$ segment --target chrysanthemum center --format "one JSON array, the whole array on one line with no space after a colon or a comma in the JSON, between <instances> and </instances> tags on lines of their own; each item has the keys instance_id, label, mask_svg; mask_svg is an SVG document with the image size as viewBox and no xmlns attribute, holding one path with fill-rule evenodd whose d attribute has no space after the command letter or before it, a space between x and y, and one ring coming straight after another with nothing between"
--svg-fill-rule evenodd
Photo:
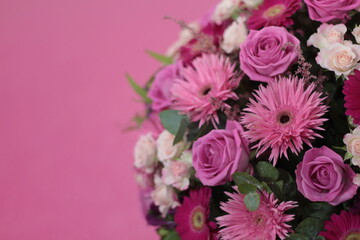
<instances>
[{"instance_id":1,"label":"chrysanthemum center","mask_svg":"<svg viewBox=\"0 0 360 240\"><path fill-rule=\"evenodd\" d=\"M205 88L204 86L200 92L201 95L206 96L208 93L209 95L209 93L211 90L211 86L205 86Z\"/></svg>"},{"instance_id":2,"label":"chrysanthemum center","mask_svg":"<svg viewBox=\"0 0 360 240\"><path fill-rule=\"evenodd\" d=\"M278 113L277 117L277 121L279 124L286 125L290 123L292 119L292 115L291 112L287 111L282 111Z\"/></svg>"},{"instance_id":3,"label":"chrysanthemum center","mask_svg":"<svg viewBox=\"0 0 360 240\"><path fill-rule=\"evenodd\" d=\"M206 221L206 216L205 216L203 207L200 206L196 206L198 207L194 208L190 216L191 226L194 231L201 231L204 229Z\"/></svg>"},{"instance_id":4,"label":"chrysanthemum center","mask_svg":"<svg viewBox=\"0 0 360 240\"><path fill-rule=\"evenodd\" d=\"M266 10L263 15L266 18L273 18L277 16L282 14L284 11L286 7L282 4L278 4L276 5L275 5Z\"/></svg>"},{"instance_id":5,"label":"chrysanthemum center","mask_svg":"<svg viewBox=\"0 0 360 240\"><path fill-rule=\"evenodd\" d=\"M343 239L346 240L360 240L360 231L355 231L357 232L352 232L346 235Z\"/></svg>"}]
</instances>

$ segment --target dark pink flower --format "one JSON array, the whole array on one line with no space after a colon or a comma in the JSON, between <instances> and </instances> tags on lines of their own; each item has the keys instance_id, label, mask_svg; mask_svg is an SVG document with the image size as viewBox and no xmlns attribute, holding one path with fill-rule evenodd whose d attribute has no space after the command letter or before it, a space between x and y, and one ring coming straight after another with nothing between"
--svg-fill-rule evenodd
<instances>
[{"instance_id":1,"label":"dark pink flower","mask_svg":"<svg viewBox=\"0 0 360 240\"><path fill-rule=\"evenodd\" d=\"M355 71L355 75L350 75L348 80L345 80L344 85L343 92L345 96L345 101L346 115L350 116L354 119L354 123L358 125L360 124L360 75L360 71L356 70Z\"/></svg>"},{"instance_id":2,"label":"dark pink flower","mask_svg":"<svg viewBox=\"0 0 360 240\"><path fill-rule=\"evenodd\" d=\"M272 26L283 26L292 25L293 21L291 17L301 6L301 0L264 0L264 2L258 9L254 11L252 15L249 19L247 24L249 29L259 29L263 27Z\"/></svg>"},{"instance_id":3,"label":"dark pink flower","mask_svg":"<svg viewBox=\"0 0 360 240\"><path fill-rule=\"evenodd\" d=\"M330 221L326 221L324 227L326 231L320 232L319 235L324 237L328 240L355 240L360 239L360 214L350 213L343 210L339 215L335 214L332 215Z\"/></svg>"},{"instance_id":4,"label":"dark pink flower","mask_svg":"<svg viewBox=\"0 0 360 240\"><path fill-rule=\"evenodd\" d=\"M190 197L185 197L182 205L177 208L175 214L176 230L180 236L182 240L215 240L216 238L215 234L216 224L209 220L210 211L209 206L211 195L211 189L206 187L196 190L190 190Z\"/></svg>"},{"instance_id":5,"label":"dark pink flower","mask_svg":"<svg viewBox=\"0 0 360 240\"><path fill-rule=\"evenodd\" d=\"M360 0L304 0L305 4L307 5L310 18L313 20L319 21L324 23L334 19L343 19L348 18L348 12L359 7L360 5Z\"/></svg>"},{"instance_id":6,"label":"dark pink flower","mask_svg":"<svg viewBox=\"0 0 360 240\"><path fill-rule=\"evenodd\" d=\"M154 111L157 112L167 109L171 104L171 94L170 90L175 79L179 77L179 73L182 65L183 64L179 62L174 64L167 66L156 74L155 78L149 90L148 95L152 102L151 106Z\"/></svg>"},{"instance_id":7,"label":"dark pink flower","mask_svg":"<svg viewBox=\"0 0 360 240\"><path fill-rule=\"evenodd\" d=\"M352 182L355 174L349 165L345 164L342 157L327 147L323 146L322 148L312 148L306 152L301 163L297 165L296 174L296 181L298 189L305 197L312 201L323 201L335 206L354 197L359 187Z\"/></svg>"}]
</instances>

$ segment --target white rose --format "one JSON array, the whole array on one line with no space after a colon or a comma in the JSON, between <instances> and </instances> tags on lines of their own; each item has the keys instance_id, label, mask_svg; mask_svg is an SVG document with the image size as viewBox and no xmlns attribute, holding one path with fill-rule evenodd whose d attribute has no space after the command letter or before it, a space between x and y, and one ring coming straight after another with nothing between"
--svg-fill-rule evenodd
<instances>
[{"instance_id":1,"label":"white rose","mask_svg":"<svg viewBox=\"0 0 360 240\"><path fill-rule=\"evenodd\" d=\"M178 199L177 195L172 187L164 185L160 185L155 188L155 190L151 193L151 197L155 205L159 207L159 211L160 211L163 217L165 217L169 210L174 208L180 205Z\"/></svg>"},{"instance_id":2,"label":"white rose","mask_svg":"<svg viewBox=\"0 0 360 240\"><path fill-rule=\"evenodd\" d=\"M355 38L356 38L356 41L359 45L360 43L360 25L358 26L357 26L353 29L352 33Z\"/></svg>"},{"instance_id":3,"label":"white rose","mask_svg":"<svg viewBox=\"0 0 360 240\"><path fill-rule=\"evenodd\" d=\"M237 20L232 23L224 32L223 37L223 41L221 45L222 49L227 53L231 53L235 50L239 49L240 44L244 42L247 36L247 29L245 24L246 18L242 17L238 17Z\"/></svg>"},{"instance_id":4,"label":"white rose","mask_svg":"<svg viewBox=\"0 0 360 240\"><path fill-rule=\"evenodd\" d=\"M139 187L142 189L146 189L154 187L154 178L153 174L148 174L144 172L139 172L141 171L137 172L135 177Z\"/></svg>"},{"instance_id":5,"label":"white rose","mask_svg":"<svg viewBox=\"0 0 360 240\"><path fill-rule=\"evenodd\" d=\"M347 150L353 157L352 162L354 165L360 166L360 126L353 131L353 133L349 133L345 135L343 140L345 144L346 144Z\"/></svg>"},{"instance_id":6,"label":"white rose","mask_svg":"<svg viewBox=\"0 0 360 240\"><path fill-rule=\"evenodd\" d=\"M174 145L173 144L173 143L175 136L166 130L164 130L159 136L156 142L157 150L157 155L160 161L163 162L174 159L177 157L179 157L182 152L185 148L186 145L184 141L180 141L180 142Z\"/></svg>"},{"instance_id":7,"label":"white rose","mask_svg":"<svg viewBox=\"0 0 360 240\"><path fill-rule=\"evenodd\" d=\"M222 0L216 7L212 17L212 19L215 23L220 24L225 20L231 17L234 12L239 9L240 9L240 6L241 0Z\"/></svg>"},{"instance_id":8,"label":"white rose","mask_svg":"<svg viewBox=\"0 0 360 240\"><path fill-rule=\"evenodd\" d=\"M257 8L259 5L263 3L263 0L243 0L244 3L247 8L252 9Z\"/></svg>"},{"instance_id":9,"label":"white rose","mask_svg":"<svg viewBox=\"0 0 360 240\"><path fill-rule=\"evenodd\" d=\"M353 183L358 186L360 186L360 174L356 174L353 179Z\"/></svg>"},{"instance_id":10,"label":"white rose","mask_svg":"<svg viewBox=\"0 0 360 240\"><path fill-rule=\"evenodd\" d=\"M355 69L359 67L358 61L360 60L360 45L346 44L335 43L330 45L327 49L321 49L316 59L317 63L322 67L335 72L336 75L339 76L343 74L345 77L351 73Z\"/></svg>"},{"instance_id":11,"label":"white rose","mask_svg":"<svg viewBox=\"0 0 360 240\"><path fill-rule=\"evenodd\" d=\"M154 139L151 134L152 133L148 133L148 134L140 136L140 137L136 144L135 143L134 154L135 161L134 163L135 167L142 170L147 173L152 173L157 163L156 154L156 143Z\"/></svg>"},{"instance_id":12,"label":"white rose","mask_svg":"<svg viewBox=\"0 0 360 240\"><path fill-rule=\"evenodd\" d=\"M188 25L188 26L183 28L180 33L179 36L178 40L175 42L168 48L167 53L168 56L174 56L182 46L186 45L189 41L193 39L195 34L200 32L200 24L197 22L193 22Z\"/></svg>"},{"instance_id":13,"label":"white rose","mask_svg":"<svg viewBox=\"0 0 360 240\"><path fill-rule=\"evenodd\" d=\"M323 23L317 30L317 33L312 34L308 40L307 43L308 46L312 45L321 50L330 47L331 44L336 43L343 43L344 41L344 36L347 30L346 26L343 24L338 24L336 25Z\"/></svg>"},{"instance_id":14,"label":"white rose","mask_svg":"<svg viewBox=\"0 0 360 240\"><path fill-rule=\"evenodd\" d=\"M170 185L178 189L183 191L187 189L189 185L190 181L189 179L191 175L192 159L192 155L191 151L185 151L178 160L167 161L164 165L164 167L162 170L162 177L163 183L167 184L165 185Z\"/></svg>"}]
</instances>

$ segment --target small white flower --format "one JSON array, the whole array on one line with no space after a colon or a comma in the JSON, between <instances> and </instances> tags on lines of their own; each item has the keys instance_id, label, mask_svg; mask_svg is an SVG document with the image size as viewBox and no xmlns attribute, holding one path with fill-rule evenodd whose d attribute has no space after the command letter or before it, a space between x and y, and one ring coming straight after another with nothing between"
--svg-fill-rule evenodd
<instances>
[{"instance_id":1,"label":"small white flower","mask_svg":"<svg viewBox=\"0 0 360 240\"><path fill-rule=\"evenodd\" d=\"M343 140L346 145L347 149L348 152L353 156L352 161L353 164L357 166L360 166L360 126L359 126L352 132L354 133L349 133L345 135Z\"/></svg>"},{"instance_id":2,"label":"small white flower","mask_svg":"<svg viewBox=\"0 0 360 240\"><path fill-rule=\"evenodd\" d=\"M329 48L331 44L336 43L343 43L344 41L344 36L347 30L346 26L343 24L338 24L336 25L323 23L317 30L317 33L312 34L308 40L307 43L308 46L312 45L321 50Z\"/></svg>"},{"instance_id":3,"label":"small white flower","mask_svg":"<svg viewBox=\"0 0 360 240\"><path fill-rule=\"evenodd\" d=\"M163 217L165 217L170 209L173 209L180 205L178 199L177 195L172 187L162 184L157 186L156 186L155 190L151 193L151 197L155 205L159 207L159 211L160 211Z\"/></svg>"},{"instance_id":4,"label":"small white flower","mask_svg":"<svg viewBox=\"0 0 360 240\"><path fill-rule=\"evenodd\" d=\"M180 142L174 145L173 144L173 143L175 136L166 130L164 130L159 136L156 142L157 150L157 155L160 161L164 163L165 162L169 160L172 160L180 156L186 146L186 144L184 141L180 141Z\"/></svg>"},{"instance_id":5,"label":"small white flower","mask_svg":"<svg viewBox=\"0 0 360 240\"><path fill-rule=\"evenodd\" d=\"M252 9L256 8L261 4L263 3L263 0L243 0L244 3L246 8Z\"/></svg>"},{"instance_id":6,"label":"small white flower","mask_svg":"<svg viewBox=\"0 0 360 240\"><path fill-rule=\"evenodd\" d=\"M193 22L189 24L188 25L188 26L182 29L179 35L179 37L177 41L175 42L168 48L167 53L168 56L174 56L182 46L186 45L188 42L194 38L194 34L199 33L200 31L200 24L197 22Z\"/></svg>"},{"instance_id":7,"label":"small white flower","mask_svg":"<svg viewBox=\"0 0 360 240\"><path fill-rule=\"evenodd\" d=\"M360 186L360 174L356 174L353 179L353 183L358 186Z\"/></svg>"},{"instance_id":8,"label":"small white flower","mask_svg":"<svg viewBox=\"0 0 360 240\"><path fill-rule=\"evenodd\" d=\"M156 153L156 146L154 138L153 138L151 133L148 133L148 134L140 136L140 137L136 144L135 143L134 154L134 159L135 157L134 166L137 168L147 173L152 173L154 169L154 168L157 164Z\"/></svg>"},{"instance_id":9,"label":"small white flower","mask_svg":"<svg viewBox=\"0 0 360 240\"><path fill-rule=\"evenodd\" d=\"M360 25L358 26L357 26L353 29L352 33L355 38L356 38L356 41L359 45L360 43Z\"/></svg>"},{"instance_id":10,"label":"small white flower","mask_svg":"<svg viewBox=\"0 0 360 240\"><path fill-rule=\"evenodd\" d=\"M223 41L221 45L222 49L227 53L230 53L240 48L240 44L244 42L247 36L247 29L245 24L246 18L244 17L238 17L237 20L232 23L224 32L223 37Z\"/></svg>"},{"instance_id":11,"label":"small white flower","mask_svg":"<svg viewBox=\"0 0 360 240\"><path fill-rule=\"evenodd\" d=\"M234 12L239 9L240 9L240 6L241 0L222 0L216 7L212 17L212 19L215 23L220 24L225 20L231 17Z\"/></svg>"},{"instance_id":12,"label":"small white flower","mask_svg":"<svg viewBox=\"0 0 360 240\"><path fill-rule=\"evenodd\" d=\"M164 164L164 168L162 170L162 178L163 182L167 185L170 185L182 191L187 189L189 185L190 181L189 179L191 175L192 159L192 155L191 151L184 151L179 160L173 160L169 161Z\"/></svg>"},{"instance_id":13,"label":"small white flower","mask_svg":"<svg viewBox=\"0 0 360 240\"><path fill-rule=\"evenodd\" d=\"M316 58L317 63L321 65L321 67L325 68L329 70L334 71L337 76L343 75L346 77L355 69L359 68L360 64L358 63L360 59L360 45L353 44L349 44L346 42L343 44L339 43L335 43L331 44L328 48L321 50Z\"/></svg>"}]
</instances>

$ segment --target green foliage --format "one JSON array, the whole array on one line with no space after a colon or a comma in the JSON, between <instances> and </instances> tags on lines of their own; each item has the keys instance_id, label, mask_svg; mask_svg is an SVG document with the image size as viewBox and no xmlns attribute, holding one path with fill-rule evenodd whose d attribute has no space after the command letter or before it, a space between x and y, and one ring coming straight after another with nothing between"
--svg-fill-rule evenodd
<instances>
[{"instance_id":1,"label":"green foliage","mask_svg":"<svg viewBox=\"0 0 360 240\"><path fill-rule=\"evenodd\" d=\"M164 64L165 65L169 65L173 63L173 61L172 57L167 56L159 54L149 50L146 50L145 52L155 59Z\"/></svg>"},{"instance_id":2,"label":"green foliage","mask_svg":"<svg viewBox=\"0 0 360 240\"><path fill-rule=\"evenodd\" d=\"M256 169L260 179L266 181L276 181L279 177L279 171L271 164L269 162L261 161L256 165Z\"/></svg>"},{"instance_id":3,"label":"green foliage","mask_svg":"<svg viewBox=\"0 0 360 240\"><path fill-rule=\"evenodd\" d=\"M330 217L334 212L335 207L325 202L312 202L302 207L299 211L297 215L298 215L305 218L307 217L311 217L316 218L323 221L328 220Z\"/></svg>"},{"instance_id":4,"label":"green foliage","mask_svg":"<svg viewBox=\"0 0 360 240\"><path fill-rule=\"evenodd\" d=\"M152 102L150 98L147 95L147 91L135 82L135 81L130 75L126 74L126 77L129 83L135 92L141 97L143 102L147 103L151 103Z\"/></svg>"},{"instance_id":5,"label":"green foliage","mask_svg":"<svg viewBox=\"0 0 360 240\"><path fill-rule=\"evenodd\" d=\"M311 239L307 236L303 234L300 234L296 233L294 234L290 234L289 237L286 238L286 240L309 240Z\"/></svg>"},{"instance_id":6,"label":"green foliage","mask_svg":"<svg viewBox=\"0 0 360 240\"><path fill-rule=\"evenodd\" d=\"M180 236L179 236L175 230L171 231L167 234L167 235L162 238L164 240L181 240Z\"/></svg>"},{"instance_id":7,"label":"green foliage","mask_svg":"<svg viewBox=\"0 0 360 240\"><path fill-rule=\"evenodd\" d=\"M255 211L259 208L260 202L260 197L259 193L255 192L249 192L249 193L245 195L244 200L244 204L245 202L246 208L250 211Z\"/></svg>"},{"instance_id":8,"label":"green foliage","mask_svg":"<svg viewBox=\"0 0 360 240\"><path fill-rule=\"evenodd\" d=\"M175 135L175 138L173 143L174 145L182 140L190 123L188 118L184 115L179 114L179 112L175 110L167 110L160 112L160 118L163 125L165 129L169 131L171 134Z\"/></svg>"},{"instance_id":9,"label":"green foliage","mask_svg":"<svg viewBox=\"0 0 360 240\"><path fill-rule=\"evenodd\" d=\"M311 218L307 218L304 220L296 227L295 232L298 233L303 234L307 236L311 239L316 239L316 238L318 234L323 228L323 222L320 220L316 218L310 217Z\"/></svg>"},{"instance_id":10,"label":"green foliage","mask_svg":"<svg viewBox=\"0 0 360 240\"><path fill-rule=\"evenodd\" d=\"M239 191L243 194L247 194L251 192L255 192L256 190L256 186L252 184L248 183L242 183L238 185L238 187Z\"/></svg>"}]
</instances>

